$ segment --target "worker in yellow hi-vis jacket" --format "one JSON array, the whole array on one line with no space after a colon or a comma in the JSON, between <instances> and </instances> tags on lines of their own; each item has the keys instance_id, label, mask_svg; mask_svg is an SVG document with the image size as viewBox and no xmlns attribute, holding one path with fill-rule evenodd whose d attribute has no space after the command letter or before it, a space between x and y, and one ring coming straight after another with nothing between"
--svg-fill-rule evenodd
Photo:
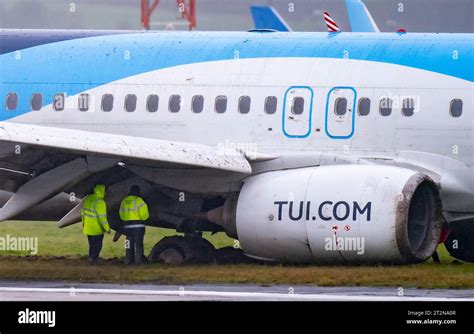
<instances>
[{"instance_id":1,"label":"worker in yellow hi-vis jacket","mask_svg":"<svg viewBox=\"0 0 474 334\"><path fill-rule=\"evenodd\" d=\"M149 218L149 214L148 207L144 200L140 196L140 189L137 185L133 185L127 197L122 200L119 213L120 217L124 224L124 230L127 238L126 243L126 253L125 264L142 264L144 260L144 248L143 244L144 242L145 226L144 222Z\"/></svg>"},{"instance_id":2,"label":"worker in yellow hi-vis jacket","mask_svg":"<svg viewBox=\"0 0 474 334\"><path fill-rule=\"evenodd\" d=\"M107 211L106 204L104 200L105 194L105 185L99 184L94 187L93 193L88 195L83 202L83 207L81 212L83 228L83 233L88 236L89 248L89 262L92 264L96 264L99 258L100 252L102 248L104 233L110 233L110 227L107 218Z\"/></svg>"}]
</instances>

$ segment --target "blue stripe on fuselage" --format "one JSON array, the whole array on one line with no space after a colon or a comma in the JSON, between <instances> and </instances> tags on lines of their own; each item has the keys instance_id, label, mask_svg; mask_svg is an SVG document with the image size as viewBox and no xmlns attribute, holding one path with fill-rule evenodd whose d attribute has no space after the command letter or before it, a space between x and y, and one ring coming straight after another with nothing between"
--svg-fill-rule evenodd
<instances>
[{"instance_id":1,"label":"blue stripe on fuselage","mask_svg":"<svg viewBox=\"0 0 474 334\"><path fill-rule=\"evenodd\" d=\"M53 95L58 92L66 92L71 95L117 80L149 71L187 64L241 58L303 57L340 58L347 56L351 59L391 63L440 73L471 81L474 80L473 34L376 34L344 33L338 34L316 33L245 33L201 32L184 33L166 32L143 33L82 38L37 46L22 50L18 59L18 53L12 52L0 56L0 69L2 84L0 88L1 120L7 119L29 111L29 99L32 93L41 92L44 96L43 104L50 104ZM20 102L16 112L6 112L5 107L5 96L11 90L19 90ZM9 83L15 83L14 89Z\"/></svg>"},{"instance_id":2,"label":"blue stripe on fuselage","mask_svg":"<svg viewBox=\"0 0 474 334\"><path fill-rule=\"evenodd\" d=\"M3 54L37 46L64 41L83 38L119 34L123 35L127 33L127 31L111 30L98 31L90 30L34 30L28 29L16 30L6 29L4 30L0 30L0 55ZM128 33L136 33L136 31L128 31Z\"/></svg>"}]
</instances>

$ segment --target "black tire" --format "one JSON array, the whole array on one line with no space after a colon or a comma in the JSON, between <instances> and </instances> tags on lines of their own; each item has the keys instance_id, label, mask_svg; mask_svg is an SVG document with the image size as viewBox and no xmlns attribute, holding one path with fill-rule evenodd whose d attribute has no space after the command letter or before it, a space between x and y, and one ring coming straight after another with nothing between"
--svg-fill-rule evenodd
<instances>
[{"instance_id":1,"label":"black tire","mask_svg":"<svg viewBox=\"0 0 474 334\"><path fill-rule=\"evenodd\" d=\"M149 262L158 262L176 265L187 264L214 263L214 255L215 249L208 241L199 237L189 237L173 236L171 237L166 237L159 241L152 249L148 258Z\"/></svg>"},{"instance_id":2,"label":"black tire","mask_svg":"<svg viewBox=\"0 0 474 334\"><path fill-rule=\"evenodd\" d=\"M256 263L257 261L245 255L243 251L240 249L228 246L230 247L226 247L216 250L216 262L219 264L231 264L252 263Z\"/></svg>"},{"instance_id":3,"label":"black tire","mask_svg":"<svg viewBox=\"0 0 474 334\"><path fill-rule=\"evenodd\" d=\"M464 220L466 221L461 221L450 224L450 232L444 244L450 255L459 260L467 262L474 262L474 220Z\"/></svg>"},{"instance_id":4,"label":"black tire","mask_svg":"<svg viewBox=\"0 0 474 334\"><path fill-rule=\"evenodd\" d=\"M186 237L184 238L187 242L191 244L194 250L193 258L191 263L215 263L215 256L216 250L212 244L207 240L199 236L194 237Z\"/></svg>"}]
</instances>

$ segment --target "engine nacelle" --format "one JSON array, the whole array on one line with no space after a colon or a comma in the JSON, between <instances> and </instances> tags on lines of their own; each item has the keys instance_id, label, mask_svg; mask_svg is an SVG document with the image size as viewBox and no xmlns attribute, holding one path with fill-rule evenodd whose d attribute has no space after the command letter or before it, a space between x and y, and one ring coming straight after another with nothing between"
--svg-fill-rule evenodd
<instances>
[{"instance_id":1,"label":"engine nacelle","mask_svg":"<svg viewBox=\"0 0 474 334\"><path fill-rule=\"evenodd\" d=\"M413 263L423 261L432 255L439 241L442 221L440 196L435 184L427 175L407 169L387 166L361 165L343 165L270 172L250 177L246 180L239 194L228 198L224 207L220 209L221 217L218 223L224 227L228 234L239 239L241 247L247 254L255 257L287 262L344 263Z\"/></svg>"}]
</instances>

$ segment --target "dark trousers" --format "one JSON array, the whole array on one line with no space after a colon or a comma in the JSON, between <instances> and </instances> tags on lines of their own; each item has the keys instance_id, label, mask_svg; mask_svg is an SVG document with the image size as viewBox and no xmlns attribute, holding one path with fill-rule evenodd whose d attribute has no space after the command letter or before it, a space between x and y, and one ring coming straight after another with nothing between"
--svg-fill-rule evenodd
<instances>
[{"instance_id":1,"label":"dark trousers","mask_svg":"<svg viewBox=\"0 0 474 334\"><path fill-rule=\"evenodd\" d=\"M437 251L435 251L432 256L433 260L433 262L438 264L440 263L440 259L438 254Z\"/></svg>"},{"instance_id":2,"label":"dark trousers","mask_svg":"<svg viewBox=\"0 0 474 334\"><path fill-rule=\"evenodd\" d=\"M144 261L144 241L145 227L128 227L124 228L126 239L126 243L125 247L126 249L126 253L125 264L142 264Z\"/></svg>"},{"instance_id":3,"label":"dark trousers","mask_svg":"<svg viewBox=\"0 0 474 334\"><path fill-rule=\"evenodd\" d=\"M92 236L88 235L89 249L89 260L92 262L97 262L100 252L101 252L104 235L100 235Z\"/></svg>"}]
</instances>

